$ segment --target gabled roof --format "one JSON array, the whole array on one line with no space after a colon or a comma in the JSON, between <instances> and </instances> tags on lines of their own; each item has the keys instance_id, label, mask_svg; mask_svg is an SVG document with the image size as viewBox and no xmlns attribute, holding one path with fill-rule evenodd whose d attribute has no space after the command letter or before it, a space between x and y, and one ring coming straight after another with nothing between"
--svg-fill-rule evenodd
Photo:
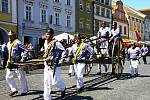
<instances>
[{"instance_id":1,"label":"gabled roof","mask_svg":"<svg viewBox=\"0 0 150 100\"><path fill-rule=\"evenodd\" d=\"M126 5L124 5L124 8L126 12L129 12L139 16L140 17L145 18L146 16L146 15L142 13L137 10L136 10L133 8Z\"/></svg>"},{"instance_id":2,"label":"gabled roof","mask_svg":"<svg viewBox=\"0 0 150 100\"><path fill-rule=\"evenodd\" d=\"M140 11L150 11L150 8L147 8L139 10Z\"/></svg>"}]
</instances>

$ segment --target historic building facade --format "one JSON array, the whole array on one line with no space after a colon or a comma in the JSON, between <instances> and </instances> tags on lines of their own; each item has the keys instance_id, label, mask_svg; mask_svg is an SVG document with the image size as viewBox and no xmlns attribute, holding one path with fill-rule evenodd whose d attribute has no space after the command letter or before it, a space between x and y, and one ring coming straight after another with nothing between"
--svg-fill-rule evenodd
<instances>
[{"instance_id":1,"label":"historic building facade","mask_svg":"<svg viewBox=\"0 0 150 100\"><path fill-rule=\"evenodd\" d=\"M144 9L139 11L146 15L144 22L144 40L146 41L150 41L150 9Z\"/></svg>"},{"instance_id":2,"label":"historic building facade","mask_svg":"<svg viewBox=\"0 0 150 100\"><path fill-rule=\"evenodd\" d=\"M16 6L16 0L0 0L0 39L3 40L8 41L8 35L7 35L10 30L14 30L12 31L17 32L17 21Z\"/></svg>"},{"instance_id":3,"label":"historic building facade","mask_svg":"<svg viewBox=\"0 0 150 100\"><path fill-rule=\"evenodd\" d=\"M75 2L76 7L75 8L75 15L76 13L75 18L76 19L75 22L76 24L75 28L76 28L75 32L78 33L79 33L87 35L93 35L93 0L74 0Z\"/></svg>"},{"instance_id":4,"label":"historic building facade","mask_svg":"<svg viewBox=\"0 0 150 100\"><path fill-rule=\"evenodd\" d=\"M112 6L112 0L95 0L94 5L94 34L96 35L101 25L101 24L103 21L106 22L107 26L110 27L111 27L112 19L112 9L111 4Z\"/></svg>"},{"instance_id":5,"label":"historic building facade","mask_svg":"<svg viewBox=\"0 0 150 100\"><path fill-rule=\"evenodd\" d=\"M117 22L119 29L120 27L120 33L125 37L123 38L128 38L129 34L128 36L129 32L128 34L128 25L129 27L128 23L127 16L124 10L123 6L123 2L121 0L119 1L115 2L117 3L113 2L112 5L112 10L113 18L113 22Z\"/></svg>"},{"instance_id":6,"label":"historic building facade","mask_svg":"<svg viewBox=\"0 0 150 100\"><path fill-rule=\"evenodd\" d=\"M75 32L75 5L74 0L18 0L18 10L19 28L19 37L24 43L28 43L27 42L31 43L35 46L43 44L41 37L46 31L49 27L53 28L55 32L55 35L65 32Z\"/></svg>"},{"instance_id":7,"label":"historic building facade","mask_svg":"<svg viewBox=\"0 0 150 100\"><path fill-rule=\"evenodd\" d=\"M138 11L128 6L124 5L124 9L127 14L129 23L129 39L133 40L137 40L137 38L135 32L135 31L139 31L138 32L140 35L142 40L144 40L144 20L146 16L147 15L145 15Z\"/></svg>"}]
</instances>

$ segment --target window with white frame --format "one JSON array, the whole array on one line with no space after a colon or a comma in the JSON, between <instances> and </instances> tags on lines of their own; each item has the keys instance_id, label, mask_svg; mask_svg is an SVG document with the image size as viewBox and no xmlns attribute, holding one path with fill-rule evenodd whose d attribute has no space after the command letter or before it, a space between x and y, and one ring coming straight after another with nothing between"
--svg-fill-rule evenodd
<instances>
[{"instance_id":1,"label":"window with white frame","mask_svg":"<svg viewBox=\"0 0 150 100\"><path fill-rule=\"evenodd\" d=\"M90 7L90 3L88 3L87 2L86 7L87 12L90 12L91 11Z\"/></svg>"},{"instance_id":2,"label":"window with white frame","mask_svg":"<svg viewBox=\"0 0 150 100\"><path fill-rule=\"evenodd\" d=\"M54 0L55 2L59 2L59 0Z\"/></svg>"},{"instance_id":3,"label":"window with white frame","mask_svg":"<svg viewBox=\"0 0 150 100\"><path fill-rule=\"evenodd\" d=\"M100 2L104 4L104 0L100 0L102 1Z\"/></svg>"},{"instance_id":4,"label":"window with white frame","mask_svg":"<svg viewBox=\"0 0 150 100\"><path fill-rule=\"evenodd\" d=\"M67 15L67 19L66 22L67 20L66 24L68 25L65 26L70 27L71 27L71 16L69 15Z\"/></svg>"},{"instance_id":5,"label":"window with white frame","mask_svg":"<svg viewBox=\"0 0 150 100\"><path fill-rule=\"evenodd\" d=\"M47 19L46 11L47 10L43 9L41 11L41 21L44 23L46 23L46 17Z\"/></svg>"},{"instance_id":6,"label":"window with white frame","mask_svg":"<svg viewBox=\"0 0 150 100\"><path fill-rule=\"evenodd\" d=\"M90 24L88 23L87 22L86 27L89 31L90 29Z\"/></svg>"},{"instance_id":7,"label":"window with white frame","mask_svg":"<svg viewBox=\"0 0 150 100\"><path fill-rule=\"evenodd\" d=\"M66 4L68 5L72 5L70 3L70 0L66 0Z\"/></svg>"},{"instance_id":8,"label":"window with white frame","mask_svg":"<svg viewBox=\"0 0 150 100\"><path fill-rule=\"evenodd\" d=\"M110 18L110 10L108 8L106 11L106 17L109 18Z\"/></svg>"},{"instance_id":9,"label":"window with white frame","mask_svg":"<svg viewBox=\"0 0 150 100\"><path fill-rule=\"evenodd\" d=\"M53 22L53 16L51 14L49 17L49 23L52 24Z\"/></svg>"},{"instance_id":10,"label":"window with white frame","mask_svg":"<svg viewBox=\"0 0 150 100\"><path fill-rule=\"evenodd\" d=\"M61 24L59 22L60 19L59 18L59 13L55 13L55 19L56 17L55 24L57 25Z\"/></svg>"},{"instance_id":11,"label":"window with white frame","mask_svg":"<svg viewBox=\"0 0 150 100\"><path fill-rule=\"evenodd\" d=\"M101 16L104 17L105 17L105 8L101 8Z\"/></svg>"},{"instance_id":12,"label":"window with white frame","mask_svg":"<svg viewBox=\"0 0 150 100\"><path fill-rule=\"evenodd\" d=\"M85 28L83 26L83 21L84 20L80 19L79 24L79 28L81 29Z\"/></svg>"},{"instance_id":13,"label":"window with white frame","mask_svg":"<svg viewBox=\"0 0 150 100\"><path fill-rule=\"evenodd\" d=\"M96 6L96 15L100 15L100 7L98 6Z\"/></svg>"},{"instance_id":14,"label":"window with white frame","mask_svg":"<svg viewBox=\"0 0 150 100\"><path fill-rule=\"evenodd\" d=\"M109 0L106 0L105 3L107 5L109 5Z\"/></svg>"},{"instance_id":15,"label":"window with white frame","mask_svg":"<svg viewBox=\"0 0 150 100\"><path fill-rule=\"evenodd\" d=\"M83 10L83 0L80 0L80 5L79 3L80 7L80 10L84 11Z\"/></svg>"},{"instance_id":16,"label":"window with white frame","mask_svg":"<svg viewBox=\"0 0 150 100\"><path fill-rule=\"evenodd\" d=\"M126 31L127 33L126 26L124 26L124 27L124 32L125 36L127 34Z\"/></svg>"},{"instance_id":17,"label":"window with white frame","mask_svg":"<svg viewBox=\"0 0 150 100\"><path fill-rule=\"evenodd\" d=\"M8 0L2 0L2 12L7 13L8 13Z\"/></svg>"},{"instance_id":18,"label":"window with white frame","mask_svg":"<svg viewBox=\"0 0 150 100\"><path fill-rule=\"evenodd\" d=\"M32 7L28 5L26 5L26 20L31 21L32 19Z\"/></svg>"}]
</instances>

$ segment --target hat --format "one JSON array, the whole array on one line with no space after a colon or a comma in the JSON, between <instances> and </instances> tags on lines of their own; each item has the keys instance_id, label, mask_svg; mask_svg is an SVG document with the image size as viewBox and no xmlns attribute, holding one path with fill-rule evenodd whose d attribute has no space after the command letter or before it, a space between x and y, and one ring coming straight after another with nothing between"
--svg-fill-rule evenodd
<instances>
[{"instance_id":1,"label":"hat","mask_svg":"<svg viewBox=\"0 0 150 100\"><path fill-rule=\"evenodd\" d=\"M49 33L54 34L54 30L51 28L50 27L47 31L47 33Z\"/></svg>"},{"instance_id":2,"label":"hat","mask_svg":"<svg viewBox=\"0 0 150 100\"><path fill-rule=\"evenodd\" d=\"M8 33L8 36L15 35L15 33L14 32L10 30Z\"/></svg>"}]
</instances>

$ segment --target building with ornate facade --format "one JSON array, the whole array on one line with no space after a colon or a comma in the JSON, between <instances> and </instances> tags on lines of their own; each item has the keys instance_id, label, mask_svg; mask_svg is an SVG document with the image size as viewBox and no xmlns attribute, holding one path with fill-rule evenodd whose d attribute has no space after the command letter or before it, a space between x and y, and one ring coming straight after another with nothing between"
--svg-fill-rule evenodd
<instances>
[{"instance_id":1,"label":"building with ornate facade","mask_svg":"<svg viewBox=\"0 0 150 100\"><path fill-rule=\"evenodd\" d=\"M146 9L143 9L139 11L146 15L144 22L144 40L146 41L150 41L150 8Z\"/></svg>"},{"instance_id":2,"label":"building with ornate facade","mask_svg":"<svg viewBox=\"0 0 150 100\"><path fill-rule=\"evenodd\" d=\"M128 6L124 5L124 9L128 17L129 25L129 39L133 40L137 40L136 34L135 31L139 31L138 32L140 35L143 42L144 39L144 20L146 16L147 15L145 15L138 11Z\"/></svg>"},{"instance_id":3,"label":"building with ornate facade","mask_svg":"<svg viewBox=\"0 0 150 100\"><path fill-rule=\"evenodd\" d=\"M127 16L123 6L123 2L120 0L115 3L114 1L112 4L112 8L113 22L117 22L119 29L120 27L120 32L122 35L123 36L125 37L123 38L128 38L129 34L128 36L129 32L128 34L128 25L129 27L128 23Z\"/></svg>"},{"instance_id":4,"label":"building with ornate facade","mask_svg":"<svg viewBox=\"0 0 150 100\"><path fill-rule=\"evenodd\" d=\"M22 43L27 43L27 42L31 43L35 46L39 45L38 44L42 45L43 43L41 37L46 31L49 27L54 29L55 35L65 32L75 32L75 5L74 1L76 0L18 0L18 8L19 30L19 38L24 42Z\"/></svg>"},{"instance_id":5,"label":"building with ornate facade","mask_svg":"<svg viewBox=\"0 0 150 100\"><path fill-rule=\"evenodd\" d=\"M111 4L112 6L112 0L95 0L94 5L94 34L96 35L100 27L102 22L106 22L107 26L110 27L111 27L112 19L112 9Z\"/></svg>"},{"instance_id":6,"label":"building with ornate facade","mask_svg":"<svg viewBox=\"0 0 150 100\"><path fill-rule=\"evenodd\" d=\"M10 30L13 30L16 34L17 30L17 20L16 5L16 0L0 0L0 39L4 41L4 40L7 41L8 41L8 35L7 35Z\"/></svg>"}]
</instances>

